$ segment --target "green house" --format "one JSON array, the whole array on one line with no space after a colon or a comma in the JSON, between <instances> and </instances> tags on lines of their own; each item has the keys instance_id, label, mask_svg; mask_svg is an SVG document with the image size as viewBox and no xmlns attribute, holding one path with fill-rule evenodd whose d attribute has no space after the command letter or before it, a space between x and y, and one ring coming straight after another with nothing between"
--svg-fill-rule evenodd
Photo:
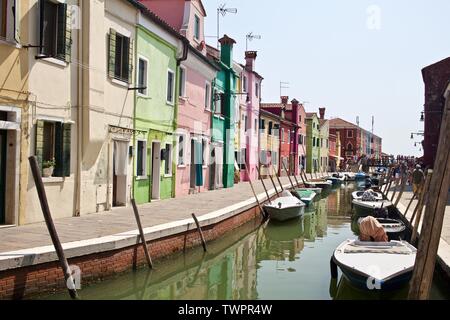
<instances>
[{"instance_id":1,"label":"green house","mask_svg":"<svg viewBox=\"0 0 450 320\"><path fill-rule=\"evenodd\" d=\"M235 158L235 120L236 90L237 76L233 69L233 46L236 42L226 35L219 40L221 47L220 53L216 48L208 47L208 56L216 61L220 69L213 84L213 103L214 109L212 114L211 129L211 138L212 136L211 150L210 189L227 188L234 186Z\"/></svg>"},{"instance_id":2,"label":"green house","mask_svg":"<svg viewBox=\"0 0 450 320\"><path fill-rule=\"evenodd\" d=\"M319 166L320 144L320 126L319 119L316 113L306 113L307 131L306 136L307 144L306 142L307 147L307 151L306 172L309 173L314 173L319 171Z\"/></svg>"},{"instance_id":3,"label":"green house","mask_svg":"<svg viewBox=\"0 0 450 320\"><path fill-rule=\"evenodd\" d=\"M141 204L156 200L174 197L175 182L174 147L174 132L176 128L176 119L178 100L178 63L177 48L181 47L182 37L151 15L145 13L140 15L136 33L136 58L137 64L135 98L134 127L135 131L133 152L134 162L133 193L137 203Z\"/></svg>"}]
</instances>

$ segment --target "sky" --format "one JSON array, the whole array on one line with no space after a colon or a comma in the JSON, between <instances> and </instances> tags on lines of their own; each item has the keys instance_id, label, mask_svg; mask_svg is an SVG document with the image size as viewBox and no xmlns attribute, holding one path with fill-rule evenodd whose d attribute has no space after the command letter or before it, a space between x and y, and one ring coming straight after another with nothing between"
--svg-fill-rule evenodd
<instances>
[{"instance_id":1,"label":"sky","mask_svg":"<svg viewBox=\"0 0 450 320\"><path fill-rule=\"evenodd\" d=\"M326 118L339 117L355 123L358 116L363 129L371 130L374 115L374 133L383 138L383 151L390 154L396 154L421 156L420 143L416 148L413 142L419 142L424 138L417 136L411 141L410 133L423 131L423 122L419 121L424 102L424 85L420 69L450 56L450 0L425 0L280 0L276 1L262 0L203 0L206 11L205 34L208 44L216 45L217 25L217 8L226 2L226 8L237 8L237 14L228 14L224 17L220 16L220 35L226 34L236 40L233 59L243 63L246 46L246 33L261 35L261 40L250 41L248 49L258 51L256 70L265 78L262 88L262 102L279 102L280 82L289 82L288 88L282 89L282 93L305 103L307 112L318 112L318 107L327 107Z\"/></svg>"}]
</instances>

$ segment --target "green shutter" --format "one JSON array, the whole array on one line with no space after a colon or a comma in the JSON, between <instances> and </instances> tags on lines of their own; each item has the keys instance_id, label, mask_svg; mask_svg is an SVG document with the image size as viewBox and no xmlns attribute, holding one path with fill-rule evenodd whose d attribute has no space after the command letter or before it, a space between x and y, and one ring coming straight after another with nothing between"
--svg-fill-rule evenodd
<instances>
[{"instance_id":1,"label":"green shutter","mask_svg":"<svg viewBox=\"0 0 450 320\"><path fill-rule=\"evenodd\" d=\"M71 7L66 5L67 9L66 10L66 16L65 37L65 61L69 63L71 62L71 58L72 40L72 14Z\"/></svg>"},{"instance_id":2,"label":"green shutter","mask_svg":"<svg viewBox=\"0 0 450 320\"><path fill-rule=\"evenodd\" d=\"M54 172L53 176L58 177L62 177L63 171L63 163L64 165L63 156L63 123L59 122L55 122L55 161L56 163L54 168Z\"/></svg>"},{"instance_id":3,"label":"green shutter","mask_svg":"<svg viewBox=\"0 0 450 320\"><path fill-rule=\"evenodd\" d=\"M130 84L132 83L133 65L133 59L134 55L133 50L133 40L130 36L129 41L129 55L128 62L129 66L128 71L128 83Z\"/></svg>"},{"instance_id":4,"label":"green shutter","mask_svg":"<svg viewBox=\"0 0 450 320\"><path fill-rule=\"evenodd\" d=\"M115 76L115 66L116 60L115 62L116 50L116 32L115 30L111 28L110 30L109 39L109 54L108 73L110 78L114 78Z\"/></svg>"},{"instance_id":5,"label":"green shutter","mask_svg":"<svg viewBox=\"0 0 450 320\"><path fill-rule=\"evenodd\" d=\"M65 123L64 125L63 123L63 176L65 177L69 177L70 175L71 153L71 131L72 125L70 124Z\"/></svg>"},{"instance_id":6,"label":"green shutter","mask_svg":"<svg viewBox=\"0 0 450 320\"><path fill-rule=\"evenodd\" d=\"M42 170L43 156L44 134L44 121L42 120L37 120L36 126L35 141L35 155L37 159L38 164L41 170Z\"/></svg>"},{"instance_id":7,"label":"green shutter","mask_svg":"<svg viewBox=\"0 0 450 320\"><path fill-rule=\"evenodd\" d=\"M67 13L67 4L59 4L57 8L58 21L57 30L57 56L56 58L63 60L65 60L66 52L66 45L67 39L66 41Z\"/></svg>"}]
</instances>

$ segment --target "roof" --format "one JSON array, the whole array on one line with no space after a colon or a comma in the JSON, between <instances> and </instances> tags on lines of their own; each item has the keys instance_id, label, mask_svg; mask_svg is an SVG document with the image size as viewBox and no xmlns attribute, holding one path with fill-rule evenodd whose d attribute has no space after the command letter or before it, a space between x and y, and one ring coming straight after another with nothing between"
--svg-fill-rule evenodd
<instances>
[{"instance_id":1,"label":"roof","mask_svg":"<svg viewBox=\"0 0 450 320\"><path fill-rule=\"evenodd\" d=\"M363 128L357 125L347 121L340 118L329 119L330 124L330 128L337 129L359 129L369 133L374 137L381 139L383 139L382 138Z\"/></svg>"},{"instance_id":2,"label":"roof","mask_svg":"<svg viewBox=\"0 0 450 320\"><path fill-rule=\"evenodd\" d=\"M270 112L266 110L261 109L260 111L260 115L269 117L275 119L279 121L281 120L279 116Z\"/></svg>"},{"instance_id":3,"label":"roof","mask_svg":"<svg viewBox=\"0 0 450 320\"><path fill-rule=\"evenodd\" d=\"M321 127L327 123L328 122L330 121L326 119L319 119L319 123Z\"/></svg>"},{"instance_id":4,"label":"roof","mask_svg":"<svg viewBox=\"0 0 450 320\"><path fill-rule=\"evenodd\" d=\"M445 66L450 66L450 57L449 57L442 60L432 64L428 66L423 68L422 71L423 74L430 72L432 72L437 69L439 69Z\"/></svg>"},{"instance_id":5,"label":"roof","mask_svg":"<svg viewBox=\"0 0 450 320\"><path fill-rule=\"evenodd\" d=\"M206 47L207 51L207 55L211 56L213 58L218 61L220 61L220 51L218 49L207 44Z\"/></svg>"},{"instance_id":6,"label":"roof","mask_svg":"<svg viewBox=\"0 0 450 320\"><path fill-rule=\"evenodd\" d=\"M313 112L306 112L306 116L307 120L309 118L313 118L315 115L317 118L317 113Z\"/></svg>"},{"instance_id":7,"label":"roof","mask_svg":"<svg viewBox=\"0 0 450 320\"><path fill-rule=\"evenodd\" d=\"M199 2L201 10L203 11L204 17L208 16L207 15L206 11L202 2L202 0L196 0ZM191 0L184 0L187 1L193 1Z\"/></svg>"},{"instance_id":8,"label":"roof","mask_svg":"<svg viewBox=\"0 0 450 320\"><path fill-rule=\"evenodd\" d=\"M125 0L139 10L143 15L151 20L156 24L158 25L166 31L176 37L185 42L189 41L188 40L164 20L153 12L149 10L146 6L136 0Z\"/></svg>"},{"instance_id":9,"label":"roof","mask_svg":"<svg viewBox=\"0 0 450 320\"><path fill-rule=\"evenodd\" d=\"M284 105L281 103L261 103L260 106L262 108L283 108ZM292 104L286 104L286 109L287 111L291 111L292 109Z\"/></svg>"},{"instance_id":10,"label":"roof","mask_svg":"<svg viewBox=\"0 0 450 320\"><path fill-rule=\"evenodd\" d=\"M190 44L189 43L189 48L192 53L193 53L200 59L211 67L217 70L218 71L220 71L220 67L212 60L203 54Z\"/></svg>"},{"instance_id":11,"label":"roof","mask_svg":"<svg viewBox=\"0 0 450 320\"><path fill-rule=\"evenodd\" d=\"M252 73L262 80L264 79L260 74L253 70L253 71L248 69L246 66L246 65L239 63L238 63L240 67L241 67L247 71Z\"/></svg>"}]
</instances>

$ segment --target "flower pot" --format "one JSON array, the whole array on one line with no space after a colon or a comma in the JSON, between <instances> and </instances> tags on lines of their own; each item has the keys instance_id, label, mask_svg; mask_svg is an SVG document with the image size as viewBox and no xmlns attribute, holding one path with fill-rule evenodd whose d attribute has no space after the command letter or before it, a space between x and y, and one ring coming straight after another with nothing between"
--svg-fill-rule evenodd
<instances>
[{"instance_id":1,"label":"flower pot","mask_svg":"<svg viewBox=\"0 0 450 320\"><path fill-rule=\"evenodd\" d=\"M53 175L54 167L50 167L48 168L44 168L43 171L43 177L51 177Z\"/></svg>"}]
</instances>

